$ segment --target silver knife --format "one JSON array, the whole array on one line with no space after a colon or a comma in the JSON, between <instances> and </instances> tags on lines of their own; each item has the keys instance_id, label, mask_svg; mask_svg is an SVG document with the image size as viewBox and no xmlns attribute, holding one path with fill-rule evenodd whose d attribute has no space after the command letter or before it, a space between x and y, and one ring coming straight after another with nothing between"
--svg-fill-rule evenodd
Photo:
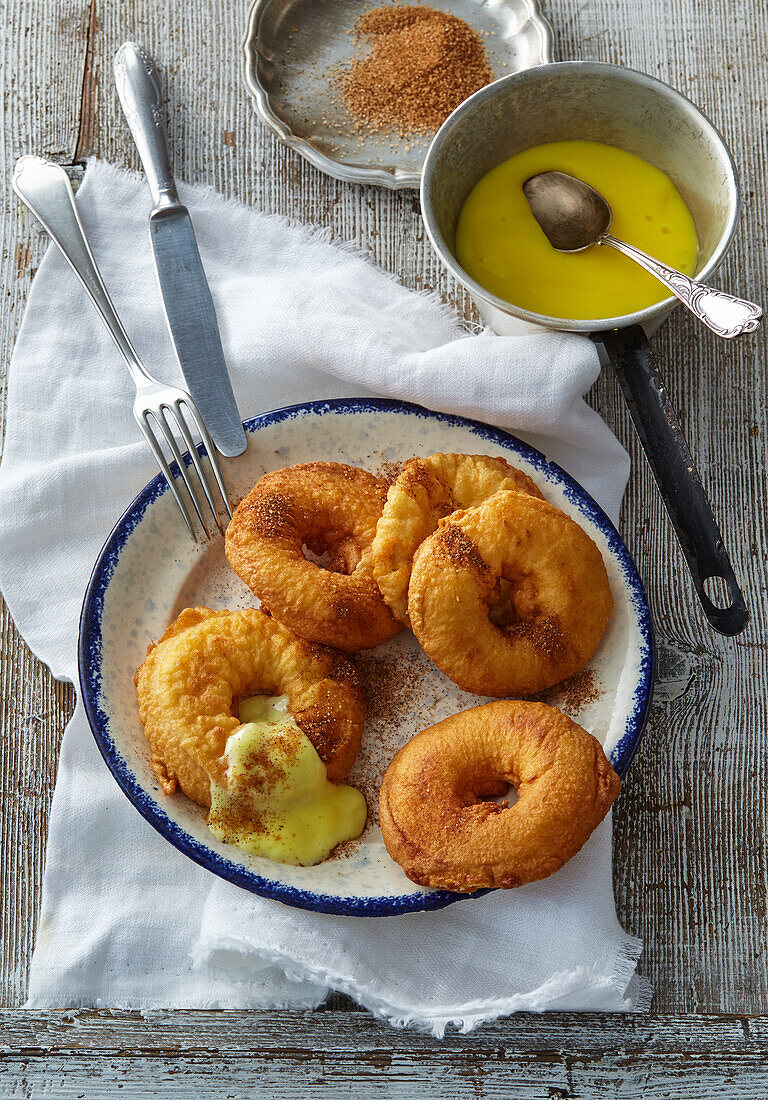
<instances>
[{"instance_id":1,"label":"silver knife","mask_svg":"<svg viewBox=\"0 0 768 1100\"><path fill-rule=\"evenodd\" d=\"M246 450L246 438L234 396L223 352L214 306L188 211L179 201L172 173L159 75L152 59L136 44L129 42L120 47L114 61L115 80L120 101L139 152L155 205L149 220L150 234L167 321L182 372L218 450L225 456L234 457Z\"/></svg>"}]
</instances>

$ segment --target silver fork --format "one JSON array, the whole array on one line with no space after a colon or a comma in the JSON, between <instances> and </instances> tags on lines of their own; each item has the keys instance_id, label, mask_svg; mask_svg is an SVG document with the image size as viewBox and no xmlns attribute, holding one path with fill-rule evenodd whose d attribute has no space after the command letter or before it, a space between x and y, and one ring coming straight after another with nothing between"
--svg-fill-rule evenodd
<instances>
[{"instance_id":1,"label":"silver fork","mask_svg":"<svg viewBox=\"0 0 768 1100\"><path fill-rule=\"evenodd\" d=\"M13 189L41 223L75 272L98 311L126 363L137 390L133 408L134 416L164 475L192 537L197 538L194 519L161 444L166 446L206 537L211 536L192 476L178 445L175 433L181 437L218 530L223 534L224 528L215 500L217 490L227 515L231 518L231 511L223 476L214 446L195 402L186 391L160 383L143 366L119 319L99 273L79 218L69 178L61 166L40 157L24 156L16 164L12 182ZM195 428L207 454L215 485L206 472L187 418Z\"/></svg>"}]
</instances>

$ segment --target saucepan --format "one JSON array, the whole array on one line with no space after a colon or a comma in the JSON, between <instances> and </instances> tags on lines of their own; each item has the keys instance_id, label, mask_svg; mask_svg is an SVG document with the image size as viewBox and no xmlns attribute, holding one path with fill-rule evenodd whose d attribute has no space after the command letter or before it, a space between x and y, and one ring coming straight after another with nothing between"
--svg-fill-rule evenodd
<instances>
[{"instance_id":1,"label":"saucepan","mask_svg":"<svg viewBox=\"0 0 768 1100\"><path fill-rule=\"evenodd\" d=\"M673 296L632 314L584 321L535 314L495 296L471 278L454 255L455 228L463 203L475 183L491 168L524 149L554 141L581 139L616 145L656 165L673 180L693 215L701 245L697 277L705 282L721 264L735 233L740 207L739 185L733 161L721 135L695 105L662 81L626 68L594 62L564 62L544 65L505 77L482 89L457 108L438 131L427 154L421 185L422 214L433 246L457 280L467 288L487 324L501 335L546 328L592 335L614 367L631 416L683 552L708 622L720 633L734 635L744 629L750 617L710 506L648 340L678 302Z\"/></svg>"}]
</instances>

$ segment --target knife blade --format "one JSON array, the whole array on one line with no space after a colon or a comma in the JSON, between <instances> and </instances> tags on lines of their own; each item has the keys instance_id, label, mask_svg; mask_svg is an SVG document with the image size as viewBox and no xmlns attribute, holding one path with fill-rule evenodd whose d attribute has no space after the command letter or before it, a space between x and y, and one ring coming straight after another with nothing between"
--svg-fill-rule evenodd
<instances>
[{"instance_id":1,"label":"knife blade","mask_svg":"<svg viewBox=\"0 0 768 1100\"><path fill-rule=\"evenodd\" d=\"M150 57L135 43L126 42L115 55L114 69L118 95L141 159L155 205L149 217L150 235L166 318L181 370L218 450L227 457L239 456L246 448L246 439L225 361L214 304L203 266L189 212L178 198L171 168L160 81L156 66Z\"/></svg>"}]
</instances>

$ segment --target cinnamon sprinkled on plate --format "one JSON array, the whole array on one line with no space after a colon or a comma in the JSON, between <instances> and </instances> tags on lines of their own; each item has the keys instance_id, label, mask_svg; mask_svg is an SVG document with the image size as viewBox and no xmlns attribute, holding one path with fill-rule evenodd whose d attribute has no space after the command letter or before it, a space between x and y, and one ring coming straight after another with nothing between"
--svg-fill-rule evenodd
<instances>
[{"instance_id":1,"label":"cinnamon sprinkled on plate","mask_svg":"<svg viewBox=\"0 0 768 1100\"><path fill-rule=\"evenodd\" d=\"M556 707L572 715L576 714L589 704L598 702L603 694L596 674L592 668L587 667L582 669L566 680L534 697L540 701Z\"/></svg>"}]
</instances>

